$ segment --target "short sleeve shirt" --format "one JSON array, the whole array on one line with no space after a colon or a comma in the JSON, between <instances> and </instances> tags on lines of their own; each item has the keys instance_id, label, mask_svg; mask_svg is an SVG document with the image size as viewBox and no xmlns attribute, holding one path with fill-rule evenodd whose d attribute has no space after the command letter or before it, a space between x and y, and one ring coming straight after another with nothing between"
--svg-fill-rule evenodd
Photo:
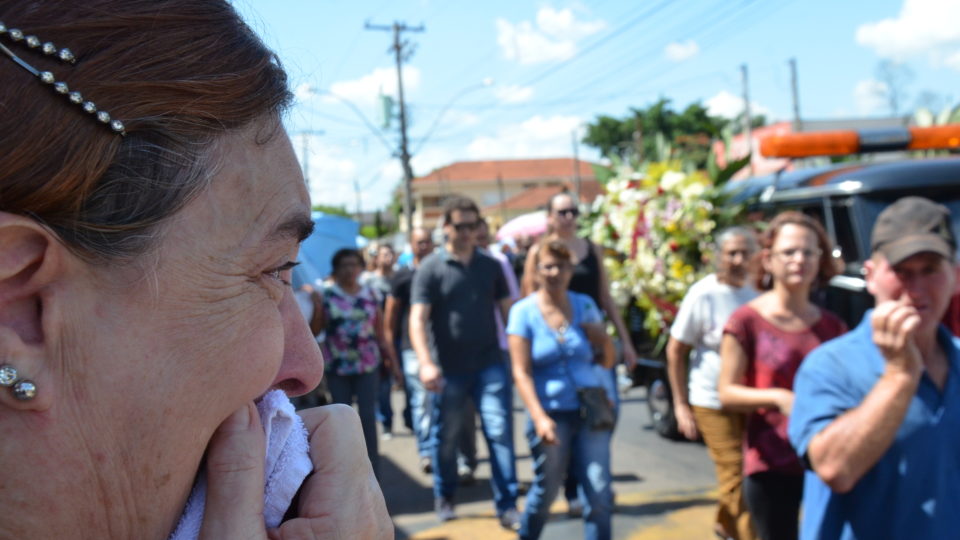
<instances>
[{"instance_id":1,"label":"short sleeve shirt","mask_svg":"<svg viewBox=\"0 0 960 540\"><path fill-rule=\"evenodd\" d=\"M944 326L938 332L939 343L947 353L949 365L947 380L942 392L925 373L891 445L876 464L845 494L834 493L813 471L807 471L804 487L801 538L806 540L901 539L957 538L960 530L960 366L960 343ZM873 341L869 311L858 326L849 333L814 350L804 361L795 379L795 399L789 425L789 436L798 454L805 457L812 438L845 412L860 405L885 371L885 361Z\"/></svg>"},{"instance_id":2,"label":"short sleeve shirt","mask_svg":"<svg viewBox=\"0 0 960 540\"><path fill-rule=\"evenodd\" d=\"M602 316L597 306L589 296L579 293L567 292L573 314L569 327L561 334L547 324L537 303L537 293L533 293L511 307L506 331L510 335L517 335L529 341L534 385L539 400L543 408L548 411L578 410L579 406L576 388L591 386L604 386L593 368L593 355L592 348L581 325L585 323L598 323L602 321Z\"/></svg>"},{"instance_id":3,"label":"short sleeve shirt","mask_svg":"<svg viewBox=\"0 0 960 540\"><path fill-rule=\"evenodd\" d=\"M412 268L401 268L394 275L390 283L390 296L393 296L399 304L399 321L396 322L397 328L394 329L399 339L401 349L406 350L412 348L409 337L408 328L410 301L411 289L414 272Z\"/></svg>"},{"instance_id":4,"label":"short sleeve shirt","mask_svg":"<svg viewBox=\"0 0 960 540\"><path fill-rule=\"evenodd\" d=\"M821 309L821 318L811 327L801 331L785 331L766 320L749 304L739 308L729 317L723 333L733 336L743 349L748 360L744 384L756 388L782 388L792 390L795 375L804 357L820 344L846 332L846 326L840 319L828 311ZM744 448L744 476L767 471L799 475L803 474L803 468L787 437L788 418L778 410L761 408L749 414L747 418Z\"/></svg>"},{"instance_id":5,"label":"short sleeve shirt","mask_svg":"<svg viewBox=\"0 0 960 540\"><path fill-rule=\"evenodd\" d=\"M721 409L717 389L717 383L721 364L719 350L723 329L730 315L739 307L757 296L756 290L748 285L738 288L719 282L715 274L711 274L692 285L683 300L676 317L670 328L671 337L692 347L689 364L689 376L688 380L689 400L691 405L713 409Z\"/></svg>"},{"instance_id":6,"label":"short sleeve shirt","mask_svg":"<svg viewBox=\"0 0 960 540\"><path fill-rule=\"evenodd\" d=\"M376 369L380 363L380 351L375 328L378 303L377 295L368 287L362 286L356 295L347 294L338 285L333 285L323 290L323 305L327 320L325 346L328 357L325 362L325 371L340 375L352 375L368 373Z\"/></svg>"},{"instance_id":7,"label":"short sleeve shirt","mask_svg":"<svg viewBox=\"0 0 960 540\"><path fill-rule=\"evenodd\" d=\"M509 295L503 271L497 261L475 249L468 265L464 265L445 251L432 254L423 260L414 275L410 302L430 305L430 328L431 352L445 374L473 374L491 363L502 360L494 315L497 303Z\"/></svg>"}]
</instances>

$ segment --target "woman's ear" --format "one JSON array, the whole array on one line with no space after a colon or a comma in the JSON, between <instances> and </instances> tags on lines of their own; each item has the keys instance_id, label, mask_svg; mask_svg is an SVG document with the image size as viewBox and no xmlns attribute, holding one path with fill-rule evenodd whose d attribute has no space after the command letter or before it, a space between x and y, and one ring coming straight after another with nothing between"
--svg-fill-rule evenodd
<instances>
[{"instance_id":1,"label":"woman's ear","mask_svg":"<svg viewBox=\"0 0 960 540\"><path fill-rule=\"evenodd\" d=\"M44 293L61 275L63 247L52 234L33 220L26 217L0 212L0 365L8 365L16 370L18 379L32 381L38 389L34 398L22 401L14 396L13 387L0 388L0 407L9 407L20 410L45 410L51 405L53 385L55 379L53 367L47 361L48 341L44 326Z\"/></svg>"}]
</instances>

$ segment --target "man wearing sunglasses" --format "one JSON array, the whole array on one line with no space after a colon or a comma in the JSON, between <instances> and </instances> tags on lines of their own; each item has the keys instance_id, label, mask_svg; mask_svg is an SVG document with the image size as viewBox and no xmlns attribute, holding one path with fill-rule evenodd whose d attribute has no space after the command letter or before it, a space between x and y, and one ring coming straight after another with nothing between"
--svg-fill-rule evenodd
<instances>
[{"instance_id":1,"label":"man wearing sunglasses","mask_svg":"<svg viewBox=\"0 0 960 540\"><path fill-rule=\"evenodd\" d=\"M491 484L498 517L503 528L515 530L519 527L519 515L516 510L517 486L511 410L512 393L511 376L500 350L494 313L499 308L505 321L510 305L509 290L499 263L476 248L476 231L480 217L478 208L472 200L462 197L452 197L444 206L443 229L446 236L445 250L427 257L415 274L411 296L410 337L420 365L420 378L425 388L432 393L434 408L433 440L434 492L437 515L442 522L454 519L453 499L457 485L457 450L464 424L463 410L471 399L480 414L482 427L489 451L492 474Z\"/></svg>"}]
</instances>

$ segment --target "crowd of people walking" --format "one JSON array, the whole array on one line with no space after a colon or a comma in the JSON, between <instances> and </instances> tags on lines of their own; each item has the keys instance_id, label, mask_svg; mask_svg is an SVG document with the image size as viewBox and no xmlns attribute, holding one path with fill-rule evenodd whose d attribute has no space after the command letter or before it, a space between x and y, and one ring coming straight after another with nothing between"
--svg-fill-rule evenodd
<instances>
[{"instance_id":1,"label":"crowd of people walking","mask_svg":"<svg viewBox=\"0 0 960 540\"><path fill-rule=\"evenodd\" d=\"M637 356L620 312L611 297L598 246L576 235L579 206L573 195L562 191L547 202L547 233L523 255L522 263L490 247L490 227L471 200L454 196L445 206L439 250L429 229L411 231L412 265L394 270L395 250L382 246L370 251L375 261L362 277L363 253L345 249L334 255L332 283L301 304L314 330L323 330L328 389L334 401L357 404L370 459L378 473L376 422L387 439L392 431L392 411L382 405L394 381L403 383L407 403L406 422L415 436L420 471L432 475L436 516L440 522L456 519L456 489L476 468L476 419L490 455L492 503L501 526L527 539L542 536L552 502L563 492L571 516L583 517L585 538L610 539L615 508L611 469L611 439L619 412L615 365L620 360L632 368ZM917 226L900 212L895 225L885 225L883 214L873 235L875 255L866 268L870 291L878 297L878 309L867 314L856 342L841 319L815 303L816 290L838 272L827 232L814 218L789 210L773 217L762 231L739 225L715 233L714 272L690 288L671 327L665 355L678 431L689 440L702 439L715 466L718 499L713 531L719 538L773 540L803 538L867 538L857 530L869 521L855 493L858 480L893 488L890 494L859 497L887 503L917 501L903 489L942 500L947 489L929 466L914 465L931 483L903 482L891 471L868 472L906 452L921 452L910 436L931 444L945 435L918 430L931 406L941 407L936 422L955 420L942 412L956 344L936 327L948 307L941 294L934 303L924 280L938 277L937 286L953 290L955 248L942 206L913 197L912 207L942 218L940 222ZM523 430L532 458L532 483L520 506L512 410L515 393L528 416ZM842 342L850 351L877 358L872 364L846 366L852 388L829 377ZM931 511L915 517L930 530L941 531L943 517ZM846 435L859 444L845 453L822 442L842 445ZM871 432L858 432L848 417L863 418ZM939 467L954 467L957 458L937 455ZM891 371L900 377L881 390L869 386L886 382ZM896 412L895 418L879 419L884 406ZM919 252L902 246L910 233ZM607 333L607 323L619 336L619 348ZM910 345L914 335L925 339L923 347Z\"/></svg>"}]
</instances>

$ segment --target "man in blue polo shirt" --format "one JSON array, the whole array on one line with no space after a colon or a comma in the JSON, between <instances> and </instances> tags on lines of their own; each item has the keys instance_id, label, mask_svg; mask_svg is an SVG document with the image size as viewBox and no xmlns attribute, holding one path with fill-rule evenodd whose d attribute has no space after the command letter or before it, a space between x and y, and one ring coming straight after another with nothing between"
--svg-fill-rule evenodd
<instances>
[{"instance_id":1,"label":"man in blue polo shirt","mask_svg":"<svg viewBox=\"0 0 960 540\"><path fill-rule=\"evenodd\" d=\"M446 238L445 251L428 256L415 273L411 295L410 338L420 364L420 378L425 388L433 393L434 491L437 514L441 521L454 520L453 497L458 483L456 453L464 423L464 408L471 399L480 415L482 429L489 449L494 500L501 526L513 530L519 529L519 515L516 509L517 485L513 439L511 374L500 350L494 311L499 308L505 321L511 304L505 277L499 263L476 249L476 231L480 217L475 202L463 197L453 197L445 203L443 221Z\"/></svg>"},{"instance_id":2,"label":"man in blue polo shirt","mask_svg":"<svg viewBox=\"0 0 960 540\"><path fill-rule=\"evenodd\" d=\"M804 488L802 539L924 539L957 538L960 532L960 342L939 324L957 284L956 243L950 224L950 213L945 207L920 197L902 197L879 215L871 236L872 258L865 263L867 287L877 303L856 329L813 350L804 361L794 381L795 395L788 436L809 467Z\"/></svg>"}]
</instances>

